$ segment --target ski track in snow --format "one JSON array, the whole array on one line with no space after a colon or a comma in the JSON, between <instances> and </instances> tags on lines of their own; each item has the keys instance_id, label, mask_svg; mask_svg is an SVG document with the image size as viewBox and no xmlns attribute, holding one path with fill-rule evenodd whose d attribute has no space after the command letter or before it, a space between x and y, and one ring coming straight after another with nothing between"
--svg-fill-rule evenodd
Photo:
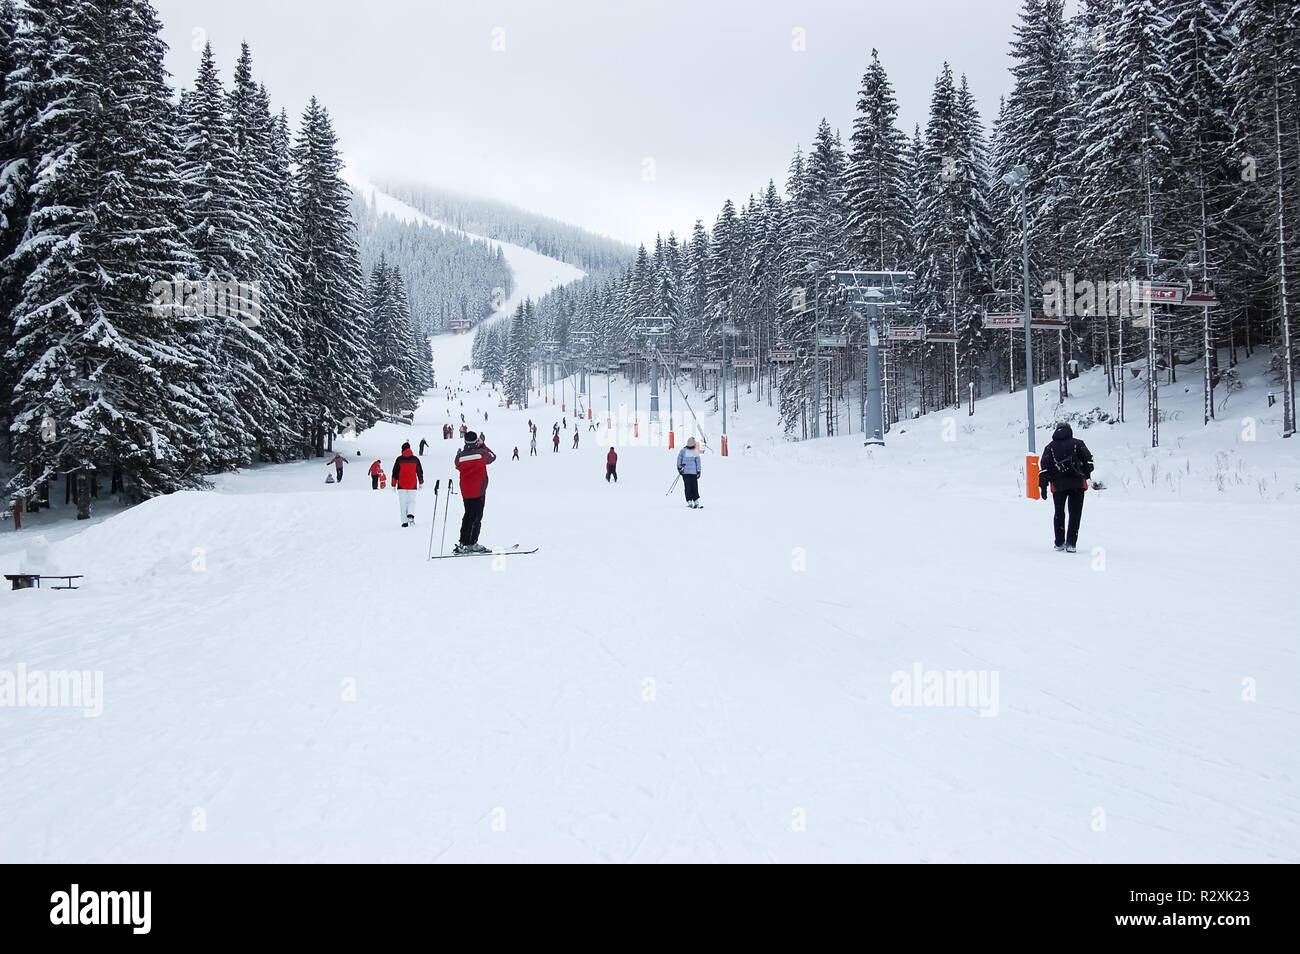
<instances>
[{"instance_id":1,"label":"ski track in snow","mask_svg":"<svg viewBox=\"0 0 1300 954\"><path fill-rule=\"evenodd\" d=\"M620 445L619 485L603 482L609 434L581 429L581 448L553 454L546 439L560 411L534 394L529 409L506 410L460 366L469 362L470 336L434 339L439 384L462 384L466 418L496 451L483 530L486 544L541 546L530 558L427 562L435 495L440 525L456 442L440 440L439 426L462 412L431 391L410 428L384 423L339 446L351 462L340 485L324 485L324 459L219 476L212 492L175 494L81 524L66 520L0 536L0 565L87 573L82 590L0 592L0 669L102 670L103 716L62 708L0 708L0 860L9 862L222 861L1300 861L1295 725L1300 705L1293 578L1300 478L1293 447L1266 433L1250 446L1232 442L1240 423L1166 425L1168 448L1143 450L1141 425L1081 430L1113 486L1088 497L1078 555L1051 552L1048 504L1022 498L1023 394L987 399L949 442L939 438L944 412L894 428L887 449L865 452L857 435L791 446L773 438L773 413L746 393L731 422L733 457L705 454L700 513L667 495L675 451ZM892 675L924 669L998 671L997 713L892 705ZM372 492L364 471L376 457L389 467L403 439L430 439L415 529L400 529L394 492ZM521 269L516 293L536 295L565 270L556 264ZM1068 406L1085 410L1108 400L1097 376L1084 376ZM1268 416L1259 390L1234 396L1233 414ZM528 458L527 418L539 423L539 458ZM1218 492L1212 474L1225 468L1242 480ZM1138 486L1152 466L1180 478ZM461 510L453 499L446 547L454 544ZM611 388L610 416L633 395ZM1242 701L1245 678L1257 680L1257 702ZM707 411L699 424L716 436L717 416ZM604 380L591 387L603 411Z\"/></svg>"}]
</instances>

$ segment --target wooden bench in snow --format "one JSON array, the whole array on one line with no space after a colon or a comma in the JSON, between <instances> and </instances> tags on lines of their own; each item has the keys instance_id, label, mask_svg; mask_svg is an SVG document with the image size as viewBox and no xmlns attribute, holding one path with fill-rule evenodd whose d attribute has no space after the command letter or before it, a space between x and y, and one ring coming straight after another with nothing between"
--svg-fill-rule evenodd
<instances>
[{"instance_id":1,"label":"wooden bench in snow","mask_svg":"<svg viewBox=\"0 0 1300 954\"><path fill-rule=\"evenodd\" d=\"M52 580L63 580L65 585L49 587L53 589L75 589L80 588L71 582L76 579L83 579L84 575L28 574L4 574L5 579L11 581L11 589L16 590L27 588L40 588L41 579Z\"/></svg>"}]
</instances>

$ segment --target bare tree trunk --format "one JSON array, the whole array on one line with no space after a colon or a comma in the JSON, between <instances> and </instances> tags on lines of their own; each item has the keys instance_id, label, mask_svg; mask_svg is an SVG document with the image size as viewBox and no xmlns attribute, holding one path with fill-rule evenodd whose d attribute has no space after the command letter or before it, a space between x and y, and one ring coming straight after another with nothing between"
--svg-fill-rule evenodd
<instances>
[{"instance_id":1,"label":"bare tree trunk","mask_svg":"<svg viewBox=\"0 0 1300 954\"><path fill-rule=\"evenodd\" d=\"M1111 340L1111 324L1109 314L1103 315L1104 327L1105 371L1108 397L1112 392L1114 385L1114 358Z\"/></svg>"},{"instance_id":2,"label":"bare tree trunk","mask_svg":"<svg viewBox=\"0 0 1300 954\"><path fill-rule=\"evenodd\" d=\"M1287 282L1287 248L1285 226L1286 209L1284 183L1283 143L1280 116L1280 92L1276 68L1273 77L1276 176L1277 182L1277 221L1279 253L1279 289L1283 343L1284 379L1283 410L1283 438L1290 438L1296 431L1293 347L1291 339L1290 316ZM1282 64L1278 60L1275 65L1280 69Z\"/></svg>"},{"instance_id":3,"label":"bare tree trunk","mask_svg":"<svg viewBox=\"0 0 1300 954\"><path fill-rule=\"evenodd\" d=\"M1068 396L1068 390L1064 341L1065 335L1064 331L1059 331L1058 336L1058 379L1059 383L1058 394L1058 403L1063 404Z\"/></svg>"},{"instance_id":4,"label":"bare tree trunk","mask_svg":"<svg viewBox=\"0 0 1300 954\"><path fill-rule=\"evenodd\" d=\"M89 476L85 469L78 469L75 474L75 494L77 506L76 518L80 520L89 519L91 515L91 510L89 484Z\"/></svg>"}]
</instances>

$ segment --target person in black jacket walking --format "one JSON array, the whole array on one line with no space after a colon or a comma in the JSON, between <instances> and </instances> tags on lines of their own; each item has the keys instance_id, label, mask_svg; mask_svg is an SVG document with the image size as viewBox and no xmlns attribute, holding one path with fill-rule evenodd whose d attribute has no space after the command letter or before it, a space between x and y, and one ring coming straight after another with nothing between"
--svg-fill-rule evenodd
<instances>
[{"instance_id":1,"label":"person in black jacket walking","mask_svg":"<svg viewBox=\"0 0 1300 954\"><path fill-rule=\"evenodd\" d=\"M1046 500L1050 486L1054 507L1053 523L1054 531L1054 546L1057 551L1076 552L1076 547L1084 497L1094 465L1092 454L1083 441L1073 438L1069 423L1062 423L1055 430L1051 441L1042 454L1039 473L1040 498ZM1068 508L1068 530L1065 522Z\"/></svg>"}]
</instances>

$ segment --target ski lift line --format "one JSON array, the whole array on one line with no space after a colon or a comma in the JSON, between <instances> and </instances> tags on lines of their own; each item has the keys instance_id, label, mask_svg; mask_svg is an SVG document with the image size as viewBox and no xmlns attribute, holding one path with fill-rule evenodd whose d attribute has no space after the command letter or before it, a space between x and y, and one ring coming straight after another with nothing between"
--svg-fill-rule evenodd
<instances>
[{"instance_id":1,"label":"ski lift line","mask_svg":"<svg viewBox=\"0 0 1300 954\"><path fill-rule=\"evenodd\" d=\"M669 372L670 387L675 389L685 403L689 411L696 430L699 436L698 440L708 447L708 441L704 433L697 416L685 392L676 381L676 375L668 364L659 348L652 343L650 347L656 358Z\"/></svg>"}]
</instances>

